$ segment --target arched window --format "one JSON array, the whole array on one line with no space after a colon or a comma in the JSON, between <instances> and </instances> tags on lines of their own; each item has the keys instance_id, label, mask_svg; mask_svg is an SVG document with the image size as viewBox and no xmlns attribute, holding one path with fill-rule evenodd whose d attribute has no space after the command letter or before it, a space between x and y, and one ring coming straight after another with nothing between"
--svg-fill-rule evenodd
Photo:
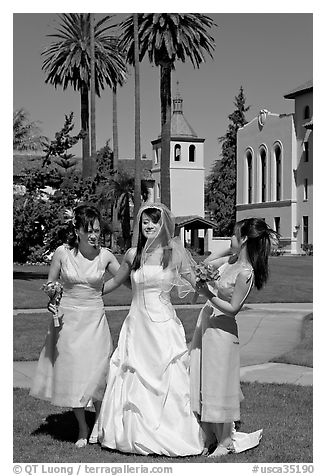
<instances>
[{"instance_id":1,"label":"arched window","mask_svg":"<svg viewBox=\"0 0 326 476\"><path fill-rule=\"evenodd\" d=\"M310 108L307 104L304 109L304 119L309 119L310 117Z\"/></svg>"},{"instance_id":2,"label":"arched window","mask_svg":"<svg viewBox=\"0 0 326 476\"><path fill-rule=\"evenodd\" d=\"M154 154L154 164L157 165L158 165L159 161L159 155L160 149L156 148L158 149L155 149Z\"/></svg>"},{"instance_id":3,"label":"arched window","mask_svg":"<svg viewBox=\"0 0 326 476\"><path fill-rule=\"evenodd\" d=\"M281 149L279 145L276 145L274 153L275 153L275 177L276 197L275 195L276 201L280 201L281 199L281 182L282 178L281 173Z\"/></svg>"},{"instance_id":4,"label":"arched window","mask_svg":"<svg viewBox=\"0 0 326 476\"><path fill-rule=\"evenodd\" d=\"M189 162L195 162L195 147L194 145L190 145L189 148Z\"/></svg>"},{"instance_id":5,"label":"arched window","mask_svg":"<svg viewBox=\"0 0 326 476\"><path fill-rule=\"evenodd\" d=\"M282 200L282 148L280 143L275 143L272 152L270 174L271 172L271 201L278 201Z\"/></svg>"},{"instance_id":6,"label":"arched window","mask_svg":"<svg viewBox=\"0 0 326 476\"><path fill-rule=\"evenodd\" d=\"M246 176L247 178L246 182L247 194L247 202L248 204L252 203L253 193L252 187L253 183L253 164L252 153L249 149L246 154L246 162L247 172Z\"/></svg>"},{"instance_id":7,"label":"arched window","mask_svg":"<svg viewBox=\"0 0 326 476\"><path fill-rule=\"evenodd\" d=\"M265 148L261 148L260 151L260 160L261 178L260 182L261 186L261 202L266 202L267 194L267 188L266 190L267 182L267 161L266 152Z\"/></svg>"},{"instance_id":8,"label":"arched window","mask_svg":"<svg viewBox=\"0 0 326 476\"><path fill-rule=\"evenodd\" d=\"M181 159L181 148L180 144L176 144L174 148L174 160L176 161L180 161Z\"/></svg>"}]
</instances>

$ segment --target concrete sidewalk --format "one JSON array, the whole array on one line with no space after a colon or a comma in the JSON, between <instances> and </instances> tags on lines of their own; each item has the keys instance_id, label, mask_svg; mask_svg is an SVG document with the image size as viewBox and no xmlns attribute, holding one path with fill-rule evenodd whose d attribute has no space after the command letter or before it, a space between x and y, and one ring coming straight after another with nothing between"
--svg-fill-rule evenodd
<instances>
[{"instance_id":1,"label":"concrete sidewalk","mask_svg":"<svg viewBox=\"0 0 326 476\"><path fill-rule=\"evenodd\" d=\"M292 349L300 340L302 319L313 310L312 303L269 303L267 304L249 304L238 314L237 319L239 330L241 367L240 371L241 381L245 382L276 383L288 383L302 385L313 385L313 368L269 362L274 358ZM13 369L13 387L29 388L36 368L36 362L14 362ZM47 312L43 309L37 310L15 310L13 315L40 312ZM202 304L196 305L177 305L176 308L201 308ZM107 310L128 310L129 306L113 307L106 307Z\"/></svg>"}]
</instances>

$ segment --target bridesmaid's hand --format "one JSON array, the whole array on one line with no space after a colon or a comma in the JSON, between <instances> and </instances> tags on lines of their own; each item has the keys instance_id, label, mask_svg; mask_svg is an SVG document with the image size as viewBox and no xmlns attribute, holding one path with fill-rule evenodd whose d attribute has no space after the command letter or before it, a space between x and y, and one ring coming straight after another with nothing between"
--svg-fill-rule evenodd
<instances>
[{"instance_id":1,"label":"bridesmaid's hand","mask_svg":"<svg viewBox=\"0 0 326 476\"><path fill-rule=\"evenodd\" d=\"M200 280L196 282L196 292L205 296L206 296L211 293L208 287L207 282L201 281Z\"/></svg>"}]
</instances>

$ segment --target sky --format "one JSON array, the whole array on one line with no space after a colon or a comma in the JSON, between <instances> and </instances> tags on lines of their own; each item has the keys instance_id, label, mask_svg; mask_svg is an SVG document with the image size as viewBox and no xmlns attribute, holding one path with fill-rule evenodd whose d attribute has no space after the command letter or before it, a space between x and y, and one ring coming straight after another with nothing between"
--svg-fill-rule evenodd
<instances>
[{"instance_id":1,"label":"sky","mask_svg":"<svg viewBox=\"0 0 326 476\"><path fill-rule=\"evenodd\" d=\"M248 122L263 108L275 113L289 113L294 111L294 101L283 99L286 93L313 78L313 13L208 13L218 26L210 31L215 40L216 47L212 59L208 56L199 69L194 69L191 63L176 62L176 68L172 75L172 97L175 93L177 80L182 98L184 115L199 137L205 138L204 160L206 175L210 171L212 164L220 155L219 137L225 134L228 126L228 115L234 111L234 99L242 85L250 109L247 114ZM42 69L41 51L53 41L49 36L59 24L58 14L44 13L40 8L39 12L13 13L13 108L26 108L32 121L39 121L43 133L51 140L56 132L62 128L65 114L74 113L76 134L80 128L80 96L71 87L64 91L59 86L56 90L52 85L45 84L45 75ZM151 141L156 139L160 132L160 101L159 68L150 65L147 58L140 64L141 126L141 153L152 157ZM134 82L133 69L130 73L126 84L118 92L119 154L121 158L134 157ZM107 88L96 101L96 117L97 149L103 147L108 139L112 139L112 92ZM74 154L81 157L81 144L73 149ZM116 12L118 21L128 15ZM96 20L100 18L104 9L94 15Z\"/></svg>"}]
</instances>

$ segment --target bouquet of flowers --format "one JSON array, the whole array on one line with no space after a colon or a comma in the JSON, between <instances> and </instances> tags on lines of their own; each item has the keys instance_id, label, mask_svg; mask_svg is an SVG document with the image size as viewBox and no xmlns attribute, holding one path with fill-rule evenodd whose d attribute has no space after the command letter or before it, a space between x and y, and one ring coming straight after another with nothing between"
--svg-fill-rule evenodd
<instances>
[{"instance_id":1,"label":"bouquet of flowers","mask_svg":"<svg viewBox=\"0 0 326 476\"><path fill-rule=\"evenodd\" d=\"M42 286L42 290L48 295L51 304L55 304L56 308L56 311L54 315L53 314L54 327L58 327L60 326L59 322L58 309L62 295L63 290L63 286L58 282L48 282Z\"/></svg>"},{"instance_id":2,"label":"bouquet of flowers","mask_svg":"<svg viewBox=\"0 0 326 476\"><path fill-rule=\"evenodd\" d=\"M196 283L202 282L203 283L211 281L213 281L219 278L219 270L208 264L202 262L198 264L197 264L195 268L195 277ZM195 304L197 300L199 294L196 292L194 295L192 304Z\"/></svg>"}]
</instances>

